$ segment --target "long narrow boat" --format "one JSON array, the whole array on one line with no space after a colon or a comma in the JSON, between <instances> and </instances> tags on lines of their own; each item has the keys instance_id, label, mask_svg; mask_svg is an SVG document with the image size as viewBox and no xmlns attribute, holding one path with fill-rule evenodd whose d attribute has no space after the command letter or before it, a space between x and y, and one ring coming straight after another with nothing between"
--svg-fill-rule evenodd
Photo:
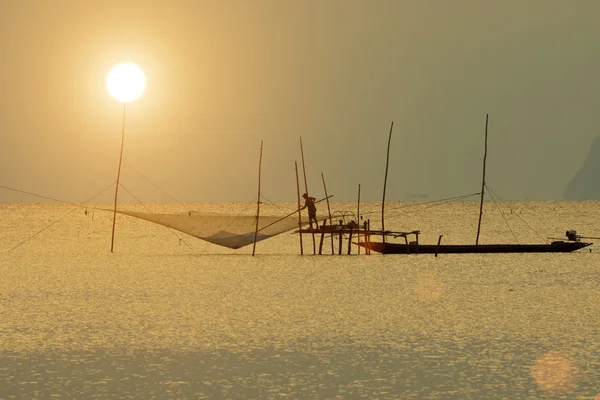
<instances>
[{"instance_id":1,"label":"long narrow boat","mask_svg":"<svg viewBox=\"0 0 600 400\"><path fill-rule=\"evenodd\" d=\"M455 254L478 253L563 253L570 252L584 248L591 245L592 243L577 241L554 241L547 244L481 244L477 245L473 244L446 244L442 245L422 244L410 243L412 244L383 242L360 242L359 244L365 248L383 254Z\"/></svg>"},{"instance_id":2,"label":"long narrow boat","mask_svg":"<svg viewBox=\"0 0 600 400\"><path fill-rule=\"evenodd\" d=\"M567 230L566 235L568 240L557 240L550 243L538 244L479 244L479 236L480 232L484 197L486 183L485 179L487 151L488 125L488 115L486 115L485 136L485 148L483 160L483 172L478 226L475 244L420 244L418 240L420 231L405 232L375 231L367 232L366 240L357 243L369 252L373 251L384 254L465 254L488 253L563 253L572 252L592 245L592 243L579 241L585 237L577 235L576 230ZM387 179L391 133L391 128L388 143L388 161L386 161L386 169L382 205L382 229L384 225L384 220L385 190ZM388 242L385 238L397 238L404 237L404 243ZM380 242L370 240L370 235L383 237ZM409 235L415 235L416 241L408 241Z\"/></svg>"}]
</instances>

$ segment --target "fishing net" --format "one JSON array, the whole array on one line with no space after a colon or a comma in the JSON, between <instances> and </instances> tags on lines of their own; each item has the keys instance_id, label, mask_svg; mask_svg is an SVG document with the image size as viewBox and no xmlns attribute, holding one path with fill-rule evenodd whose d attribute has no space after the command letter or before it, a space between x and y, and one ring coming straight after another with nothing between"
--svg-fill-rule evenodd
<instances>
[{"instance_id":1,"label":"fishing net","mask_svg":"<svg viewBox=\"0 0 600 400\"><path fill-rule=\"evenodd\" d=\"M256 221L256 216L207 215L197 214L159 214L146 212L124 211L117 211L121 214L138 218L159 224L179 231L214 244L233 249L238 249L253 243L255 239ZM299 227L297 213L293 216L282 217L274 216L259 216L257 242ZM309 219L303 218L303 224L307 224Z\"/></svg>"}]
</instances>

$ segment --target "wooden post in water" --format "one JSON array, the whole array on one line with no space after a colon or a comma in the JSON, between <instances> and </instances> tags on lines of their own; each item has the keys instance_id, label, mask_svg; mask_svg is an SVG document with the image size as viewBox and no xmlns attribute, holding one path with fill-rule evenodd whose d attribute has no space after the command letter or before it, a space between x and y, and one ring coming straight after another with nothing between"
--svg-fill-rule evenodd
<instances>
[{"instance_id":1,"label":"wooden post in water","mask_svg":"<svg viewBox=\"0 0 600 400\"><path fill-rule=\"evenodd\" d=\"M329 222L330 226L333 225L332 217L330 207L329 198L327 190L323 173L321 173L327 203ZM334 254L334 250L333 233L330 235L331 243L331 250L332 254Z\"/></svg>"},{"instance_id":2,"label":"wooden post in water","mask_svg":"<svg viewBox=\"0 0 600 400\"><path fill-rule=\"evenodd\" d=\"M370 243L371 241L370 223L370 219L368 219L366 223L367 223L367 242L369 246L366 250L366 254L371 255Z\"/></svg>"},{"instance_id":3,"label":"wooden post in water","mask_svg":"<svg viewBox=\"0 0 600 400\"><path fill-rule=\"evenodd\" d=\"M322 250L324 238L325 232L323 231L320 236L319 248L319 252L317 253L320 255L322 254Z\"/></svg>"},{"instance_id":4,"label":"wooden post in water","mask_svg":"<svg viewBox=\"0 0 600 400\"><path fill-rule=\"evenodd\" d=\"M382 240L385 244L386 235L385 234L385 222L384 213L385 199L387 180L388 171L389 163L389 156L391 140L392 133L393 127L393 121L392 121L389 134L387 150L386 163L383 192L382 203Z\"/></svg>"},{"instance_id":5,"label":"wooden post in water","mask_svg":"<svg viewBox=\"0 0 600 400\"><path fill-rule=\"evenodd\" d=\"M118 197L118 193L120 182L120 175L122 163L124 143L124 134L126 111L126 103L123 103L123 110L122 131L121 144L119 161L115 192L114 205L113 220L111 242L111 253L115 252L114 251L114 242L116 221L117 207Z\"/></svg>"},{"instance_id":6,"label":"wooden post in water","mask_svg":"<svg viewBox=\"0 0 600 400\"><path fill-rule=\"evenodd\" d=\"M361 227L360 220L360 200L361 186L359 183L358 187L358 191L357 210L357 224L358 228L357 235L357 254L361 255L360 244L360 225Z\"/></svg>"},{"instance_id":7,"label":"wooden post in water","mask_svg":"<svg viewBox=\"0 0 600 400\"><path fill-rule=\"evenodd\" d=\"M307 182L305 165L303 149L302 139L300 136L300 144L301 152L302 164L303 172L305 187L305 192L308 196L309 195ZM315 237L314 232L312 232L313 252L313 254L316 254L316 250ZM309 225L312 231L312 221L309 220ZM318 228L318 224L317 222L317 227L315 228Z\"/></svg>"},{"instance_id":8,"label":"wooden post in water","mask_svg":"<svg viewBox=\"0 0 600 400\"><path fill-rule=\"evenodd\" d=\"M478 245L482 216L483 203L484 199L485 184L486 164L487 152L488 130L488 114L486 114L485 138L485 143L483 163L483 173L481 191L481 195L480 206L478 226L476 241L476 245Z\"/></svg>"},{"instance_id":9,"label":"wooden post in water","mask_svg":"<svg viewBox=\"0 0 600 400\"><path fill-rule=\"evenodd\" d=\"M438 252L439 248L443 235L439 235L438 241L437 244L435 253L435 257L439 256L438 255Z\"/></svg>"},{"instance_id":10,"label":"wooden post in water","mask_svg":"<svg viewBox=\"0 0 600 400\"><path fill-rule=\"evenodd\" d=\"M341 255L343 243L342 222L341 220L340 222L340 230L338 234L338 255Z\"/></svg>"},{"instance_id":11,"label":"wooden post in water","mask_svg":"<svg viewBox=\"0 0 600 400\"><path fill-rule=\"evenodd\" d=\"M303 235L301 231L302 229L302 225L301 214L300 207L301 209L300 200L300 195L299 182L298 169L297 162L295 162L295 170L296 176L297 190L298 212L298 225L300 232L299 231L300 243L300 247L301 255L303 255L303 239L302 237Z\"/></svg>"},{"instance_id":12,"label":"wooden post in water","mask_svg":"<svg viewBox=\"0 0 600 400\"><path fill-rule=\"evenodd\" d=\"M354 227L350 226L350 229L348 241L348 245L347 254L350 255L351 253L352 244L353 228Z\"/></svg>"},{"instance_id":13,"label":"wooden post in water","mask_svg":"<svg viewBox=\"0 0 600 400\"><path fill-rule=\"evenodd\" d=\"M259 160L258 183L258 192L257 205L256 224L252 254L253 257L255 255L255 251L258 231L259 223L260 210L261 190L261 173L262 159L263 141L261 141L260 154Z\"/></svg>"}]
</instances>

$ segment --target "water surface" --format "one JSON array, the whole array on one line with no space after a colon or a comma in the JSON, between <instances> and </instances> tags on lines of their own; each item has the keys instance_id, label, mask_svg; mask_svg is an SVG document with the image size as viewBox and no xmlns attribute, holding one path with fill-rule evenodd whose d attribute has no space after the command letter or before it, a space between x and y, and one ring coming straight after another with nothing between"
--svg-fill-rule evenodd
<instances>
[{"instance_id":1,"label":"water surface","mask_svg":"<svg viewBox=\"0 0 600 400\"><path fill-rule=\"evenodd\" d=\"M224 249L137 219L118 217L115 254L110 254L111 214L97 210L72 209L68 206L30 205L3 205L0 210L3 225L0 269L0 398L261 398L272 398L541 399L545 398L592 399L600 393L598 328L600 320L600 259L596 248L568 254L428 255L299 256L298 235L284 234L257 245L258 257L250 257L251 247L236 251ZM598 237L599 202L516 202L500 205L486 204L480 243L543 242L550 236L562 237L567 228ZM391 202L385 227L400 230L422 229L421 242L436 242L439 234L446 243L474 243L478 212L476 202L452 203L418 212L419 208ZM250 213L254 211L241 204L154 205L155 210L182 208ZM367 218L379 219L380 204L360 205ZM355 204L334 203L337 210L355 210ZM304 250L312 252L311 238L305 237Z\"/></svg>"}]
</instances>

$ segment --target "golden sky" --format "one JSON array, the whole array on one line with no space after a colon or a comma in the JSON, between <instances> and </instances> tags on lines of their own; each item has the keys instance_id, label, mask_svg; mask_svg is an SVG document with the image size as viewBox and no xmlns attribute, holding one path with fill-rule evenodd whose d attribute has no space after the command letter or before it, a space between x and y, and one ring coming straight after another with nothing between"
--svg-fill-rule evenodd
<instances>
[{"instance_id":1,"label":"golden sky","mask_svg":"<svg viewBox=\"0 0 600 400\"><path fill-rule=\"evenodd\" d=\"M263 193L272 200L295 200L294 161L300 159L298 137L303 136L310 189L321 198L321 171L337 200L354 199L359 182L364 200L381 198L389 124L395 121L387 199L404 199L407 193L428 193L435 199L479 191L485 114L490 113L490 148L487 183L504 198L558 198L584 159L598 130L595 115L598 105L600 58L600 2L581 0L482 1L478 0L278 1L88 1L2 0L0 7L0 185L80 202L116 181L123 106L109 96L104 81L110 67L121 61L133 61L145 70L148 85L143 98L127 106L122 183L148 202L165 197L129 166L180 201L250 200L255 196L259 141L264 140ZM1 190L0 202L36 200Z\"/></svg>"}]
</instances>

